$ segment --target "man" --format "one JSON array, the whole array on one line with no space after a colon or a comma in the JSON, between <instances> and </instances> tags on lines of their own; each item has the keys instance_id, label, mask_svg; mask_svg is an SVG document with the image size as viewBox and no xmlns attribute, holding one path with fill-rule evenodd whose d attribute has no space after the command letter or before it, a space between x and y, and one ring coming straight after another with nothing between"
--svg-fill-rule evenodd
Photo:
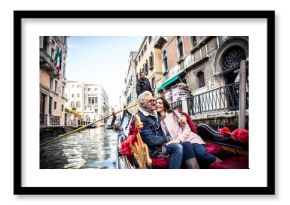
<instances>
[{"instance_id":1,"label":"man","mask_svg":"<svg viewBox=\"0 0 290 205\"><path fill-rule=\"evenodd\" d=\"M137 81L136 89L137 95L138 96L145 91L149 91L153 94L151 95L154 95L154 91L153 93L149 80L145 77L145 74L142 70L140 73L140 77Z\"/></svg>"},{"instance_id":2,"label":"man","mask_svg":"<svg viewBox=\"0 0 290 205\"><path fill-rule=\"evenodd\" d=\"M143 124L143 128L142 128L140 133L143 140L148 146L150 155L152 156L161 149L162 145L166 144L170 140L170 136L165 136L160 125L160 120L155 109L155 101L150 91L146 91L139 95L138 99L139 109L138 113L141 120ZM181 167L183 156L183 148L181 144L172 144L165 146L164 152L170 156L170 162L169 169L178 169Z\"/></svg>"}]
</instances>

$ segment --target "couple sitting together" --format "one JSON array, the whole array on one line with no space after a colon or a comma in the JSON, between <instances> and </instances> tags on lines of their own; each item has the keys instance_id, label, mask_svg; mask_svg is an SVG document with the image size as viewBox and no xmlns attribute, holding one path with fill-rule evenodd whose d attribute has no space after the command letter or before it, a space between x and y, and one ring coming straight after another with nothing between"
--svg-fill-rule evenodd
<instances>
[{"instance_id":1,"label":"couple sitting together","mask_svg":"<svg viewBox=\"0 0 290 205\"><path fill-rule=\"evenodd\" d=\"M164 98L160 97L155 100L150 91L144 91L138 98L139 110L138 114L143 124L143 128L141 130L141 136L144 142L148 145L149 151L151 157L157 156L160 152L170 156L170 160L169 169L180 169L184 161L189 169L199 169L199 163L201 163L207 167L212 163L221 160L206 151L205 143L200 136L192 132L184 116L183 116L177 111L171 109L169 103Z\"/></svg>"}]
</instances>

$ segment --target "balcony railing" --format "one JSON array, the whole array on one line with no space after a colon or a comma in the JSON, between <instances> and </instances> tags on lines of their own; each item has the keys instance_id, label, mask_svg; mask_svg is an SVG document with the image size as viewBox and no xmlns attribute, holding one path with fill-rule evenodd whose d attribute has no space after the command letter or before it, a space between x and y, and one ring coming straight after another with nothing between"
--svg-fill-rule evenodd
<instances>
[{"instance_id":1,"label":"balcony railing","mask_svg":"<svg viewBox=\"0 0 290 205\"><path fill-rule=\"evenodd\" d=\"M157 48L161 49L161 48L167 41L168 40L167 37L163 36L158 36L154 38L154 47Z\"/></svg>"},{"instance_id":2,"label":"balcony railing","mask_svg":"<svg viewBox=\"0 0 290 205\"><path fill-rule=\"evenodd\" d=\"M56 63L49 55L45 49L41 48L40 51L40 63L41 67L46 69L50 71L53 71L55 67Z\"/></svg>"},{"instance_id":3,"label":"balcony railing","mask_svg":"<svg viewBox=\"0 0 290 205\"><path fill-rule=\"evenodd\" d=\"M192 115L199 113L213 111L223 110L230 111L234 111L239 110L239 83L234 83L232 84L227 85L196 95L191 97L187 99L188 109L189 113ZM248 108L248 98L247 96L246 103L246 108Z\"/></svg>"},{"instance_id":4,"label":"balcony railing","mask_svg":"<svg viewBox=\"0 0 290 205\"><path fill-rule=\"evenodd\" d=\"M201 114L206 112L219 111L223 110L226 111L235 111L239 110L239 83L235 83L227 85L226 85L206 92L186 98L187 106L187 110L186 110L182 107L183 103L184 102L180 100L172 103L171 106L172 104L173 109L175 109L179 107L183 108L183 110L188 112L190 115ZM248 92L247 94L246 105L246 109L248 109Z\"/></svg>"},{"instance_id":5,"label":"balcony railing","mask_svg":"<svg viewBox=\"0 0 290 205\"><path fill-rule=\"evenodd\" d=\"M183 101L180 100L176 101L172 103L171 104L172 108L174 109L178 108L182 108L182 102Z\"/></svg>"},{"instance_id":6,"label":"balcony railing","mask_svg":"<svg viewBox=\"0 0 290 205\"><path fill-rule=\"evenodd\" d=\"M51 116L49 117L50 123L51 126L55 126L60 125L60 117L58 116Z\"/></svg>"},{"instance_id":7,"label":"balcony railing","mask_svg":"<svg viewBox=\"0 0 290 205\"><path fill-rule=\"evenodd\" d=\"M40 114L40 126L47 126L47 121L48 115L46 114Z\"/></svg>"},{"instance_id":8,"label":"balcony railing","mask_svg":"<svg viewBox=\"0 0 290 205\"><path fill-rule=\"evenodd\" d=\"M41 127L48 126L59 126L60 124L60 116L53 116L46 114L40 114L40 125Z\"/></svg>"}]
</instances>

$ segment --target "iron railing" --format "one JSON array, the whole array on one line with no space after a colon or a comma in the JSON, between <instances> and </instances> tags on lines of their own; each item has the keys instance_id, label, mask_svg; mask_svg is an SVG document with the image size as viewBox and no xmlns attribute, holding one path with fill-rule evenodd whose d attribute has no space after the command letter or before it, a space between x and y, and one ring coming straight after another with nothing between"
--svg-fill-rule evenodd
<instances>
[{"instance_id":1,"label":"iron railing","mask_svg":"<svg viewBox=\"0 0 290 205\"><path fill-rule=\"evenodd\" d=\"M47 119L48 115L46 114L40 114L40 126L47 126Z\"/></svg>"},{"instance_id":2,"label":"iron railing","mask_svg":"<svg viewBox=\"0 0 290 205\"><path fill-rule=\"evenodd\" d=\"M41 48L40 51L40 61L41 65L45 65L45 69L46 68L52 71L53 71L56 64L56 60L55 62L53 58L52 60L52 58L47 52L45 49Z\"/></svg>"},{"instance_id":3,"label":"iron railing","mask_svg":"<svg viewBox=\"0 0 290 205\"><path fill-rule=\"evenodd\" d=\"M171 107L174 109L178 108L182 108L182 101L180 100L176 101L172 103L171 102Z\"/></svg>"},{"instance_id":4,"label":"iron railing","mask_svg":"<svg viewBox=\"0 0 290 205\"><path fill-rule=\"evenodd\" d=\"M55 126L60 125L60 116L51 116L49 117L50 121L50 126Z\"/></svg>"},{"instance_id":5,"label":"iron railing","mask_svg":"<svg viewBox=\"0 0 290 205\"><path fill-rule=\"evenodd\" d=\"M188 109L188 113L192 115L199 113L211 111L225 110L230 111L234 111L239 110L239 82L227 85L208 91L194 96L189 97L187 100ZM248 108L248 98L247 96L246 103L246 108Z\"/></svg>"},{"instance_id":6,"label":"iron railing","mask_svg":"<svg viewBox=\"0 0 290 205\"><path fill-rule=\"evenodd\" d=\"M60 116L51 116L47 114L40 114L40 125L41 127L50 126L60 126ZM81 126L86 125L91 123L89 121L85 121L74 119L76 120L71 120L70 123L67 123L67 121L64 122L64 125L77 126ZM49 125L48 123L49 120Z\"/></svg>"}]
</instances>

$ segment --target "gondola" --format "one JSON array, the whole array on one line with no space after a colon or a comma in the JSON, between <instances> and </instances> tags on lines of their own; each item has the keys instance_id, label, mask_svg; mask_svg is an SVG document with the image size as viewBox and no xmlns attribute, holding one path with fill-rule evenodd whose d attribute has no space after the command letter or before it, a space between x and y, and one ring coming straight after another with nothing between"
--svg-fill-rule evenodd
<instances>
[{"instance_id":1,"label":"gondola","mask_svg":"<svg viewBox=\"0 0 290 205\"><path fill-rule=\"evenodd\" d=\"M227 136L222 135L220 132L205 124L198 124L197 127L198 133L203 139L206 143L206 148L208 152L220 158L223 162L214 162L208 167L201 166L201 168L210 169L249 169L248 155L249 157L248 148L248 143L241 142L235 139L229 135ZM117 169L140 169L140 159L133 153L129 154L122 150L124 146L124 143L128 143L128 138L130 135L131 127L133 123L134 116L127 111L124 113L120 124L120 128L118 133L117 158ZM146 159L151 162L151 164L147 164L145 168L162 169L167 169L169 162L169 156L160 156L154 158ZM139 139L139 142L136 144L143 144L143 141ZM186 169L186 164L181 167ZM146 155L146 152L141 155Z\"/></svg>"},{"instance_id":2,"label":"gondola","mask_svg":"<svg viewBox=\"0 0 290 205\"><path fill-rule=\"evenodd\" d=\"M91 124L87 127L90 128L97 128L97 125L95 124Z\"/></svg>"}]
</instances>

